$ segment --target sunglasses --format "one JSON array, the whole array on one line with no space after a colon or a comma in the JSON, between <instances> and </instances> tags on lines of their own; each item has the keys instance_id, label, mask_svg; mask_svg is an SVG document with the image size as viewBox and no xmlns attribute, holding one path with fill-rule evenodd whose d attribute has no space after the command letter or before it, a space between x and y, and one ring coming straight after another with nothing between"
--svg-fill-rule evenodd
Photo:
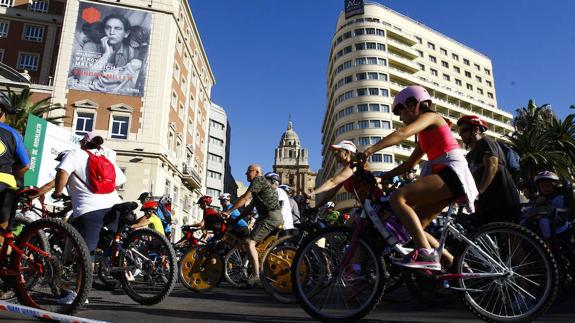
<instances>
[{"instance_id":1,"label":"sunglasses","mask_svg":"<svg viewBox=\"0 0 575 323\"><path fill-rule=\"evenodd\" d=\"M471 130L471 127L464 127L466 128L461 128L458 133L459 133L460 136L465 133Z\"/></svg>"}]
</instances>

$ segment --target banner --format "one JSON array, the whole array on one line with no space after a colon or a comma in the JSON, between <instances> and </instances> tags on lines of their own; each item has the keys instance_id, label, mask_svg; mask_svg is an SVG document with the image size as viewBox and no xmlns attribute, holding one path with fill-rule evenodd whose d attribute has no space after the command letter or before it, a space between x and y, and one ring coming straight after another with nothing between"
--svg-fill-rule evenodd
<instances>
[{"instance_id":1,"label":"banner","mask_svg":"<svg viewBox=\"0 0 575 323\"><path fill-rule=\"evenodd\" d=\"M110 94L115 94L131 96L143 96L147 67L148 52L152 14L147 12L97 4L81 2L80 4L72 55L67 83L69 89Z\"/></svg>"},{"instance_id":2,"label":"banner","mask_svg":"<svg viewBox=\"0 0 575 323\"><path fill-rule=\"evenodd\" d=\"M46 121L46 120L30 114L28 119L24 141L25 146L30 155L30 169L25 173L24 182L24 186L41 186L51 181L55 178L56 172L55 167L59 164L55 159L60 152L67 150L80 149L79 143L82 137L73 133L68 130ZM104 148L104 153L110 160L115 161L116 155L115 151Z\"/></svg>"},{"instance_id":3,"label":"banner","mask_svg":"<svg viewBox=\"0 0 575 323\"><path fill-rule=\"evenodd\" d=\"M356 15L359 15L364 13L364 4L363 0L345 0L345 15L346 19Z\"/></svg>"}]
</instances>

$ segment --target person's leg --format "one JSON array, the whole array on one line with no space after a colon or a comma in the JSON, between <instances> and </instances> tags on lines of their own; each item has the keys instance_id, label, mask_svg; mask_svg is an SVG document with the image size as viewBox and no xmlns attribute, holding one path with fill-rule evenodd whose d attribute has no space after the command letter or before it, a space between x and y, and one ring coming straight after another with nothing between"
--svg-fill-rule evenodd
<instances>
[{"instance_id":1,"label":"person's leg","mask_svg":"<svg viewBox=\"0 0 575 323\"><path fill-rule=\"evenodd\" d=\"M256 241L252 240L248 237L245 241L245 243L248 253L250 264L252 265L253 275L254 276L259 278L259 273L260 275L259 268L260 270L259 265L258 253L256 247Z\"/></svg>"},{"instance_id":2,"label":"person's leg","mask_svg":"<svg viewBox=\"0 0 575 323\"><path fill-rule=\"evenodd\" d=\"M439 203L447 200L452 197L452 193L448 187L438 175L429 175L402 187L391 196L390 203L393 210L412 237L417 248L431 248L418 215L412 207L417 205L421 209L429 207L431 211L434 211L437 215L436 209ZM425 219L431 218L431 214L425 214Z\"/></svg>"},{"instance_id":3,"label":"person's leg","mask_svg":"<svg viewBox=\"0 0 575 323\"><path fill-rule=\"evenodd\" d=\"M426 228L439 213L449 204L449 200L443 200L429 205L425 205L421 207L417 207L416 211L420 219L422 227ZM450 267L452 265L454 258L452 254L446 249L444 249L441 258L441 262L442 266L446 267ZM427 240L432 248L436 249L439 247L439 243L437 239L427 232L424 231L426 236Z\"/></svg>"}]
</instances>

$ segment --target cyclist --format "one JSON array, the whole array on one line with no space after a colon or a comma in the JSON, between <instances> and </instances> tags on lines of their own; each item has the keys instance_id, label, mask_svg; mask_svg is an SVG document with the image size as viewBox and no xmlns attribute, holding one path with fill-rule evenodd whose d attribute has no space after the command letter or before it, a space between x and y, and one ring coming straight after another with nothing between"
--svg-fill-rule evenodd
<instances>
[{"instance_id":1,"label":"cyclist","mask_svg":"<svg viewBox=\"0 0 575 323\"><path fill-rule=\"evenodd\" d=\"M227 217L235 210L245 205L251 199L252 201L245 209L242 214L246 214L252 211L254 207L257 209L258 216L253 229L245 242L248 248L250 262L254 271L253 275L249 277L247 283L251 285L259 283L260 279L259 273L260 269L256 243L264 239L274 230L283 224L283 219L277 193L265 178L260 165L256 164L251 164L246 171L246 177L250 184L246 192L236 200L233 207L222 213Z\"/></svg>"},{"instance_id":2,"label":"cyclist","mask_svg":"<svg viewBox=\"0 0 575 323\"><path fill-rule=\"evenodd\" d=\"M292 215L293 223L294 224L300 223L300 214L298 204L295 200L293 196L294 192L294 189L287 185L283 184L278 187L282 189L287 193L289 200L290 206L292 211Z\"/></svg>"},{"instance_id":3,"label":"cyclist","mask_svg":"<svg viewBox=\"0 0 575 323\"><path fill-rule=\"evenodd\" d=\"M267 172L264 176L270 183L275 190L276 190L281 208L281 211L283 219L283 230L290 230L294 229L292 212L291 207L287 193L279 187L280 181L280 177L277 173L271 172Z\"/></svg>"},{"instance_id":4,"label":"cyclist","mask_svg":"<svg viewBox=\"0 0 575 323\"><path fill-rule=\"evenodd\" d=\"M459 134L463 142L470 150L466 157L472 174L479 192L479 198L475 204L476 214L471 218L478 225L493 222L504 221L513 222L517 221L521 211L519 194L513 179L506 166L506 157L499 144L492 138L485 136L485 132L488 128L488 124L480 117L473 115L468 115L460 118L457 123Z\"/></svg>"},{"instance_id":5,"label":"cyclist","mask_svg":"<svg viewBox=\"0 0 575 323\"><path fill-rule=\"evenodd\" d=\"M241 238L246 238L249 234L248 223L244 219L240 218L237 222L233 223L231 229L233 233L237 236ZM228 193L223 193L219 198L220 203L224 212L232 208L234 206L231 202L231 195ZM235 210L230 213L230 219L235 220L239 218L240 214L239 210Z\"/></svg>"},{"instance_id":6,"label":"cyclist","mask_svg":"<svg viewBox=\"0 0 575 323\"><path fill-rule=\"evenodd\" d=\"M9 188L16 188L17 182L23 179L25 173L29 168L30 161L21 136L16 130L5 123L7 115L17 114L18 110L13 106L10 98L4 92L0 92L0 149L1 153L0 158L0 192L0 201L2 201L2 208L0 211L0 229L7 229L13 203L13 197L4 189ZM0 236L0 245L3 241L3 237Z\"/></svg>"},{"instance_id":7,"label":"cyclist","mask_svg":"<svg viewBox=\"0 0 575 323\"><path fill-rule=\"evenodd\" d=\"M215 209L211 208L211 204L213 201L212 196L204 195L199 198L196 204L203 210L203 216L201 221L197 223L190 225L190 227L198 227L203 229L203 234L201 239L206 239L209 230L213 233L215 237L219 238L221 234L225 231L225 227L219 213Z\"/></svg>"},{"instance_id":8,"label":"cyclist","mask_svg":"<svg viewBox=\"0 0 575 323\"><path fill-rule=\"evenodd\" d=\"M568 229L569 225L562 213L557 211L566 210L567 206L567 200L565 194L561 191L559 178L555 173L548 171L542 171L535 176L534 181L538 189L539 195L524 211L520 222L523 226L532 218L537 219L540 234L545 241L551 243L551 236L563 233ZM552 227L555 227L555 232L552 232Z\"/></svg>"},{"instance_id":9,"label":"cyclist","mask_svg":"<svg viewBox=\"0 0 575 323\"><path fill-rule=\"evenodd\" d=\"M164 228L160 219L156 214L157 209L158 207L158 203L154 201L149 201L145 202L141 209L144 213L144 216L140 217L136 223L131 226L132 229L135 229L147 226L155 230L165 236Z\"/></svg>"}]
</instances>

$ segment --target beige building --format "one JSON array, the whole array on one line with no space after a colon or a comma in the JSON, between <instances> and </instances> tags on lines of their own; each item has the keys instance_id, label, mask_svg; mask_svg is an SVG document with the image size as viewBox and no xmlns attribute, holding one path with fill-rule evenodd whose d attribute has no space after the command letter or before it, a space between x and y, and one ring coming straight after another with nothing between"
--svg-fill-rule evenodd
<instances>
[{"instance_id":1,"label":"beige building","mask_svg":"<svg viewBox=\"0 0 575 323\"><path fill-rule=\"evenodd\" d=\"M435 110L454 122L461 116L468 114L482 115L490 124L489 135L500 137L512 131L510 123L512 115L497 108L497 104L491 60L486 56L412 19L379 4L371 3L364 6L364 13L346 19L343 11L339 16L329 58L327 86L328 99L326 112L322 128L323 162L318 179L320 183L335 174L338 168L329 146L344 139L351 140L362 150L403 125L390 111L394 95L408 85L418 84L425 87L432 96ZM414 149L416 143L412 139L380 151L370 158L370 168L375 171L388 170L405 161ZM350 193L341 190L336 197L337 208L342 209L354 206L354 200Z\"/></svg>"},{"instance_id":2,"label":"beige building","mask_svg":"<svg viewBox=\"0 0 575 323\"><path fill-rule=\"evenodd\" d=\"M194 203L205 191L210 100L210 93L215 81L188 2L184 0L156 0L152 1L132 0L96 2L66 1L60 44L55 70L52 96L55 102L65 104L67 117L64 126L79 134L94 130L105 138L105 146L117 151L117 160L128 179L121 194L127 200L134 200L142 191L152 191L156 196L167 195L171 196L175 213L175 238L179 237L178 227L185 223L194 222L201 216ZM71 81L77 74L93 72L97 64L91 55L102 56L103 44L91 44L93 55L87 49L90 37L89 31L82 32L85 27L92 27L114 15L121 15L130 22L132 28L125 35L121 49L113 53L115 62L109 61L97 78L81 88ZM106 75L109 71L113 77L126 77L126 82L136 81L134 86L123 92L118 89L126 83L116 84L116 80ZM122 58L119 54L127 56L128 63L119 64ZM83 66L78 73L74 73L73 66Z\"/></svg>"}]
</instances>

